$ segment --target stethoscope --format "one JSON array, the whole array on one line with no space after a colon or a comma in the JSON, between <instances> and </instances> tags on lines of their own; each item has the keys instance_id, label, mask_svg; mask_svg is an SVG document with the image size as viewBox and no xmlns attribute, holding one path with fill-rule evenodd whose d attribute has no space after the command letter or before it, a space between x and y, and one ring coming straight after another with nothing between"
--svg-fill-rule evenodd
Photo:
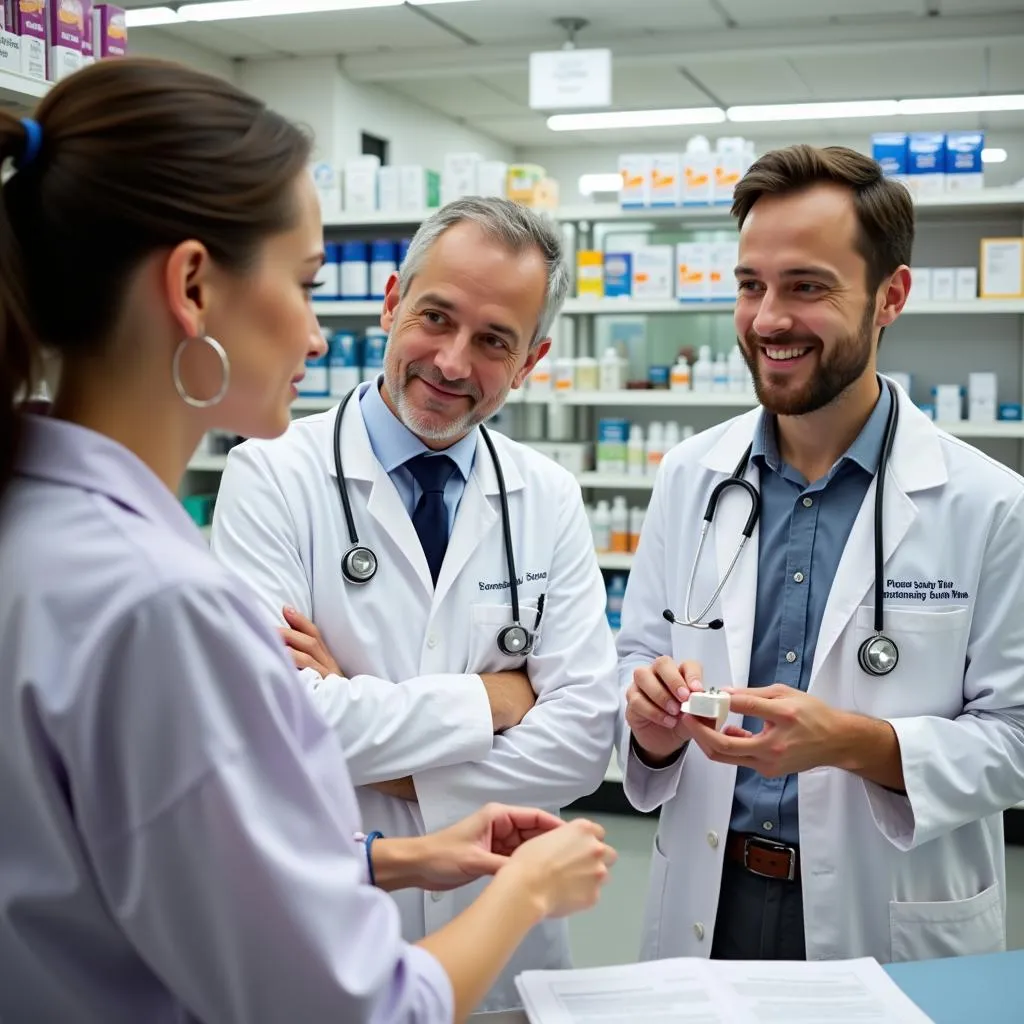
<instances>
[{"instance_id":1,"label":"stethoscope","mask_svg":"<svg viewBox=\"0 0 1024 1024\"><path fill-rule=\"evenodd\" d=\"M718 599L757 523L761 506L760 494L755 486L744 478L752 449L750 444L731 476L718 483L712 491L707 506L696 553L688 582L685 599L685 619L678 619L670 609L665 609L662 616L672 624L702 629L718 630L723 627L723 619L717 618L706 622L702 621ZM887 380L891 401L877 470L874 515L874 634L863 641L858 650L858 662L863 671L874 676L886 676L895 668L899 658L899 651L894 641L883 633L883 486L898 423L898 398L894 386ZM731 487L739 487L747 494L751 507L733 558L710 599L697 616L690 615L691 595L705 541L720 498Z\"/></svg>"},{"instance_id":2,"label":"stethoscope","mask_svg":"<svg viewBox=\"0 0 1024 1024\"><path fill-rule=\"evenodd\" d=\"M515 568L507 495L503 472L492 440L482 423L479 428L490 455L498 482L506 564L509 575L512 612L512 622L500 628L496 640L499 651L509 657L525 656L532 650L535 640L535 633L543 611L544 594L539 598L534 631L527 629L520 621L519 599ZM364 585L374 578L378 569L378 560L373 550L359 542L347 489L347 483L343 470L341 451L341 429L345 409L357 389L353 389L343 398L335 417L333 441L335 466L341 500L351 545L342 557L341 569L344 579L351 584Z\"/></svg>"}]
</instances>

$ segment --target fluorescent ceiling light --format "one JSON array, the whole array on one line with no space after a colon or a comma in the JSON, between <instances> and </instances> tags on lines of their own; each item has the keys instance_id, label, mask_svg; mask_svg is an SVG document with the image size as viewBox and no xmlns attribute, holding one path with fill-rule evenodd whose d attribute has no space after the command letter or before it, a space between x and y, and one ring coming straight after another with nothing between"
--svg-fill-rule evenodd
<instances>
[{"instance_id":1,"label":"fluorescent ceiling light","mask_svg":"<svg viewBox=\"0 0 1024 1024\"><path fill-rule=\"evenodd\" d=\"M141 8L129 9L125 11L126 26L130 28L153 26L176 23L181 20L176 11L168 7L153 7L151 8Z\"/></svg>"},{"instance_id":2,"label":"fluorescent ceiling light","mask_svg":"<svg viewBox=\"0 0 1024 1024\"><path fill-rule=\"evenodd\" d=\"M129 28L195 22L233 20L272 16L281 16L401 6L407 0L219 0L217 2L184 4L176 11L166 6L130 9L126 11L126 22ZM408 0L412 6L425 6L443 3L472 2L472 0Z\"/></svg>"},{"instance_id":3,"label":"fluorescent ceiling light","mask_svg":"<svg viewBox=\"0 0 1024 1024\"><path fill-rule=\"evenodd\" d=\"M900 100L899 105L901 114L948 114L1017 111L1024 110L1024 93L1015 95L981 96Z\"/></svg>"},{"instance_id":4,"label":"fluorescent ceiling light","mask_svg":"<svg viewBox=\"0 0 1024 1024\"><path fill-rule=\"evenodd\" d=\"M622 175L618 173L593 173L580 175L578 189L582 195L590 195L597 193L618 192L622 186Z\"/></svg>"},{"instance_id":5,"label":"fluorescent ceiling light","mask_svg":"<svg viewBox=\"0 0 1024 1024\"><path fill-rule=\"evenodd\" d=\"M1008 158L1007 149L995 147L996 148L983 148L981 155L982 162L986 164L1004 163Z\"/></svg>"},{"instance_id":6,"label":"fluorescent ceiling light","mask_svg":"<svg viewBox=\"0 0 1024 1024\"><path fill-rule=\"evenodd\" d=\"M634 128L715 124L725 122L725 112L717 107L689 108L554 115L548 118L547 125L552 131L565 131Z\"/></svg>"},{"instance_id":7,"label":"fluorescent ceiling light","mask_svg":"<svg viewBox=\"0 0 1024 1024\"><path fill-rule=\"evenodd\" d=\"M764 122L893 116L899 113L898 104L896 100L875 100L871 101L854 101L736 106L728 108L726 112L728 119L733 122Z\"/></svg>"}]
</instances>

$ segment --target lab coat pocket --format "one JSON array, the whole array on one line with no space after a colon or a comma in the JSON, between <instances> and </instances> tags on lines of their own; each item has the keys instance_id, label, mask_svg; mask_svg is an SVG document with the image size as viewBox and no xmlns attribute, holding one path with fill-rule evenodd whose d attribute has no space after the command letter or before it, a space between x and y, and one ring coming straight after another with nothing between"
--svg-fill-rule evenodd
<instances>
[{"instance_id":1,"label":"lab coat pocket","mask_svg":"<svg viewBox=\"0 0 1024 1024\"><path fill-rule=\"evenodd\" d=\"M508 656L499 650L497 640L500 630L513 623L512 606L504 604L478 604L470 606L470 613L467 673L488 673L521 669L525 663L525 656ZM520 623L529 629L533 627L537 615L536 605L520 601Z\"/></svg>"},{"instance_id":2,"label":"lab coat pocket","mask_svg":"<svg viewBox=\"0 0 1024 1024\"><path fill-rule=\"evenodd\" d=\"M962 607L941 610L919 611L885 608L883 631L897 646L899 655L896 667L886 676L873 676L864 671L857 662L857 652L864 640L874 635L872 605L857 608L851 656L845 658L846 672L852 674L852 700L855 709L871 716L886 719L915 715L932 715L951 718L961 713L963 706L963 682L968 636L971 618L969 609Z\"/></svg>"},{"instance_id":3,"label":"lab coat pocket","mask_svg":"<svg viewBox=\"0 0 1024 1024\"><path fill-rule=\"evenodd\" d=\"M648 960L668 955L661 947L661 928L664 912L665 890L668 873L669 861L661 849L660 835L655 835L649 871L648 896L641 932L641 946L643 958Z\"/></svg>"},{"instance_id":4,"label":"lab coat pocket","mask_svg":"<svg viewBox=\"0 0 1024 1024\"><path fill-rule=\"evenodd\" d=\"M1005 950L1005 927L999 884L995 883L975 896L960 900L929 902L890 902L891 953L894 962L999 952Z\"/></svg>"}]
</instances>

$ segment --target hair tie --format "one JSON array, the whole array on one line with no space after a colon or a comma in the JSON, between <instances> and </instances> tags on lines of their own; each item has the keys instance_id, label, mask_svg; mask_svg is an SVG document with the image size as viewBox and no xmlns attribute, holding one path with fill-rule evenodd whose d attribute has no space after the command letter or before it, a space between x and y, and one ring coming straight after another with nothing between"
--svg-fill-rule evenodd
<instances>
[{"instance_id":1,"label":"hair tie","mask_svg":"<svg viewBox=\"0 0 1024 1024\"><path fill-rule=\"evenodd\" d=\"M31 118L22 118L20 122L24 127L27 136L24 150L19 158L14 162L15 169L22 170L32 164L39 154L42 144L43 134L42 127L39 122Z\"/></svg>"}]
</instances>

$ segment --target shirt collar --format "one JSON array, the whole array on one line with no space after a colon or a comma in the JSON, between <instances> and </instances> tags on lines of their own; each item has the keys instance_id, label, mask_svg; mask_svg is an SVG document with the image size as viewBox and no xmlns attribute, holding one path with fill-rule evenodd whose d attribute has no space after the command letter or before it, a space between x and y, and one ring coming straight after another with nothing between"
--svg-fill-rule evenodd
<instances>
[{"instance_id":1,"label":"shirt collar","mask_svg":"<svg viewBox=\"0 0 1024 1024\"><path fill-rule=\"evenodd\" d=\"M855 463L871 476L877 472L881 448L892 400L892 396L885 381L879 380L880 395L867 421L854 441L833 467L833 472L846 461ZM755 460L776 472L780 472L781 458L778 450L774 416L762 409L754 434L751 451L751 461Z\"/></svg>"},{"instance_id":2,"label":"shirt collar","mask_svg":"<svg viewBox=\"0 0 1024 1024\"><path fill-rule=\"evenodd\" d=\"M19 476L41 480L104 496L149 521L170 529L184 539L205 548L205 541L180 501L142 460L122 445L108 437L83 426L43 415L23 414L22 433L15 473Z\"/></svg>"},{"instance_id":3,"label":"shirt collar","mask_svg":"<svg viewBox=\"0 0 1024 1024\"><path fill-rule=\"evenodd\" d=\"M360 395L360 408L372 451L385 472L391 473L417 455L432 452L425 444L398 419L385 402L380 391L381 379L379 378ZM475 427L464 437L444 451L455 463L464 481L468 480L472 471L477 445L477 431Z\"/></svg>"}]
</instances>

